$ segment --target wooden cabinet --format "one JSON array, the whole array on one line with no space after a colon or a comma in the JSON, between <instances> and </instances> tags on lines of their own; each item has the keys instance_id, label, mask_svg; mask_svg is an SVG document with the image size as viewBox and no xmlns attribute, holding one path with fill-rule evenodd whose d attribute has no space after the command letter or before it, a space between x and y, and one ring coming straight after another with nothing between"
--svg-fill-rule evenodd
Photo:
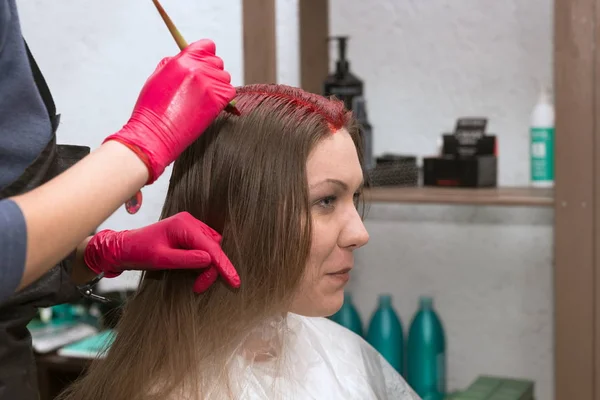
<instances>
[{"instance_id":1,"label":"wooden cabinet","mask_svg":"<svg viewBox=\"0 0 600 400\"><path fill-rule=\"evenodd\" d=\"M555 391L557 400L579 399L583 400L600 399L600 187L600 80L599 40L600 24L600 0L555 0L554 15L554 73L556 116L556 175L555 198L555 264L554 268L555 288Z\"/></svg>"}]
</instances>

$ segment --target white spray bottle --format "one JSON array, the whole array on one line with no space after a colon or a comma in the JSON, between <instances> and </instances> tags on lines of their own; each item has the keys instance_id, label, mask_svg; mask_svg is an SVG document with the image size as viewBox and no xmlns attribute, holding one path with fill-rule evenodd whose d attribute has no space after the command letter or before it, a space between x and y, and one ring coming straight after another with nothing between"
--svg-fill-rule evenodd
<instances>
[{"instance_id":1,"label":"white spray bottle","mask_svg":"<svg viewBox=\"0 0 600 400\"><path fill-rule=\"evenodd\" d=\"M554 107L549 90L542 86L538 101L533 110L531 115L530 138L530 175L531 185L535 187L552 187L554 184L554 159L555 125L555 114Z\"/></svg>"}]
</instances>

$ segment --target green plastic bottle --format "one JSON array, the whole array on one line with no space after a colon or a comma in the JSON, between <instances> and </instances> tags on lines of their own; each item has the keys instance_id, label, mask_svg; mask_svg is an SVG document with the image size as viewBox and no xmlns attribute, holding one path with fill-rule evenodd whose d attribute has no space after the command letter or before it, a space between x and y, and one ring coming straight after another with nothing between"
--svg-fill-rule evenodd
<instances>
[{"instance_id":1,"label":"green plastic bottle","mask_svg":"<svg viewBox=\"0 0 600 400\"><path fill-rule=\"evenodd\" d=\"M445 336L442 324L433 307L433 298L422 295L419 300L419 309L411 323L408 336L407 361L407 381L423 400L441 400L445 397L446 385L446 365Z\"/></svg>"},{"instance_id":2,"label":"green plastic bottle","mask_svg":"<svg viewBox=\"0 0 600 400\"><path fill-rule=\"evenodd\" d=\"M555 113L554 106L549 89L542 87L538 101L533 110L531 116L530 141L530 159L531 181L532 186L537 187L552 187L554 184L554 171L555 173L554 160L555 126Z\"/></svg>"},{"instance_id":3,"label":"green plastic bottle","mask_svg":"<svg viewBox=\"0 0 600 400\"><path fill-rule=\"evenodd\" d=\"M379 296L379 304L370 321L367 334L367 340L401 375L404 371L404 335L401 321L394 309L392 305L392 297L388 294L383 294Z\"/></svg>"},{"instance_id":4,"label":"green plastic bottle","mask_svg":"<svg viewBox=\"0 0 600 400\"><path fill-rule=\"evenodd\" d=\"M330 319L345 327L354 332L362 337L363 335L363 331L362 322L359 314L352 302L352 297L350 293L346 292L344 294L344 302L342 306L339 311L330 317Z\"/></svg>"}]
</instances>

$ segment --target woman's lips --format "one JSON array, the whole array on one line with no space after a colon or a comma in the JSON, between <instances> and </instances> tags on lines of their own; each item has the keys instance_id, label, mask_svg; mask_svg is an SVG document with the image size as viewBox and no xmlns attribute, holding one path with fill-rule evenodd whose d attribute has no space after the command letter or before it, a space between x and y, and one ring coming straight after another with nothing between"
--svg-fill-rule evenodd
<instances>
[{"instance_id":1,"label":"woman's lips","mask_svg":"<svg viewBox=\"0 0 600 400\"><path fill-rule=\"evenodd\" d=\"M327 274L329 275L346 274L351 271L352 268L351 267L347 267L334 272Z\"/></svg>"},{"instance_id":2,"label":"woman's lips","mask_svg":"<svg viewBox=\"0 0 600 400\"><path fill-rule=\"evenodd\" d=\"M346 283L349 280L350 276L349 274L352 268L346 268L342 269L332 273L329 273L326 275L342 283Z\"/></svg>"}]
</instances>

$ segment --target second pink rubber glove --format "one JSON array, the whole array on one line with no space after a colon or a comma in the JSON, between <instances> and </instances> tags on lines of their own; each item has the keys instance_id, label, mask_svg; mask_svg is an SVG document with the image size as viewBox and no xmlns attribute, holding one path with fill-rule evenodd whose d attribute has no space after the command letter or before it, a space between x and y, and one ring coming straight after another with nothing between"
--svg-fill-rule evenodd
<instances>
[{"instance_id":1,"label":"second pink rubber glove","mask_svg":"<svg viewBox=\"0 0 600 400\"><path fill-rule=\"evenodd\" d=\"M227 284L235 288L240 287L240 279L233 265L220 247L221 235L185 211L146 227L134 230L117 232L109 230L103 230L94 235L86 247L84 257L87 266L97 274L104 272L106 278L116 277L125 270L160 270L183 269L201 269L194 285L194 292L201 293L206 290L221 276Z\"/></svg>"}]
</instances>

